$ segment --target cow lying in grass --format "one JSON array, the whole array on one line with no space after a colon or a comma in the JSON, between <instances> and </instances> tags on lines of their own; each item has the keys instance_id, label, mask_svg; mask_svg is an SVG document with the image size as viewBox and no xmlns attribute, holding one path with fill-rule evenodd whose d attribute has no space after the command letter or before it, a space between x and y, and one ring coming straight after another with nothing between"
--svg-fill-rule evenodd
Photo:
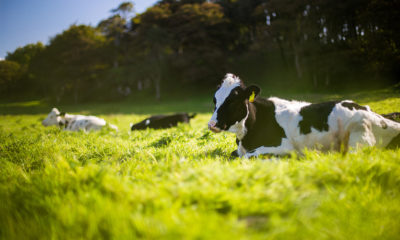
<instances>
[{"instance_id":1,"label":"cow lying in grass","mask_svg":"<svg viewBox=\"0 0 400 240\"><path fill-rule=\"evenodd\" d=\"M57 108L53 108L46 118L42 122L43 125L46 126L56 125L65 130L70 131L77 131L82 130L84 131L99 130L106 126L108 126L114 130L118 131L118 129L115 125L107 124L105 120L94 116L72 115L73 114L60 113Z\"/></svg>"},{"instance_id":2,"label":"cow lying in grass","mask_svg":"<svg viewBox=\"0 0 400 240\"><path fill-rule=\"evenodd\" d=\"M385 117L373 112L367 107L361 106L351 101L334 101L314 104L306 102L290 101L274 97L268 98L257 97L260 92L260 88L253 85L246 88L240 79L232 74L227 74L220 87L216 92L214 98L215 110L208 124L209 129L214 132L227 131L235 133L237 137L238 149L231 155L249 157L265 154L276 155L286 155L294 151L301 152L305 148L325 151L330 150L345 150L365 146L374 146L391 148L400 147L400 124L387 118L394 118L393 114L389 114Z\"/></svg>"},{"instance_id":3,"label":"cow lying in grass","mask_svg":"<svg viewBox=\"0 0 400 240\"><path fill-rule=\"evenodd\" d=\"M148 128L159 129L161 129L173 127L178 125L178 123L189 123L190 119L194 118L197 114L190 115L187 113L176 113L178 114L168 115L157 115L147 118L142 121L131 126L131 130L140 130Z\"/></svg>"}]
</instances>

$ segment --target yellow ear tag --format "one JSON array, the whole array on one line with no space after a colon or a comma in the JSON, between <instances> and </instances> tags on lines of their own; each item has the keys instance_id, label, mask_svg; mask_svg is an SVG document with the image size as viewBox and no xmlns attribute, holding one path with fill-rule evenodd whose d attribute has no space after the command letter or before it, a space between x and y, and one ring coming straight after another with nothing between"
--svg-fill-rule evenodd
<instances>
[{"instance_id":1,"label":"yellow ear tag","mask_svg":"<svg viewBox=\"0 0 400 240\"><path fill-rule=\"evenodd\" d=\"M253 91L249 98L249 102L254 102L255 94L255 92Z\"/></svg>"}]
</instances>

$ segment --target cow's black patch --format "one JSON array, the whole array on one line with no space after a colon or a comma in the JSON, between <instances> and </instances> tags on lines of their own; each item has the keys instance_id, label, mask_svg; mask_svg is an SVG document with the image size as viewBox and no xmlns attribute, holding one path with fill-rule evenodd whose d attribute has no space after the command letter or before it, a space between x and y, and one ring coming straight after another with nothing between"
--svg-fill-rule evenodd
<instances>
[{"instance_id":1,"label":"cow's black patch","mask_svg":"<svg viewBox=\"0 0 400 240\"><path fill-rule=\"evenodd\" d=\"M312 127L317 130L322 131L329 131L328 118L329 114L331 113L334 107L338 102L336 101L331 101L329 102L319 103L315 104L311 104L300 109L300 114L303 119L299 122L300 132L302 134L306 134L311 133L311 129Z\"/></svg>"},{"instance_id":2,"label":"cow's black patch","mask_svg":"<svg viewBox=\"0 0 400 240\"><path fill-rule=\"evenodd\" d=\"M240 157L239 156L238 151L236 150L232 152L230 156L231 159L236 158Z\"/></svg>"},{"instance_id":3,"label":"cow's black patch","mask_svg":"<svg viewBox=\"0 0 400 240\"><path fill-rule=\"evenodd\" d=\"M90 128L94 127L94 125L90 123L85 126L85 130L88 130L86 131L90 130Z\"/></svg>"},{"instance_id":4,"label":"cow's black patch","mask_svg":"<svg viewBox=\"0 0 400 240\"><path fill-rule=\"evenodd\" d=\"M341 104L342 106L347 108L351 110L362 110L367 111L369 110L365 107L352 102L342 102Z\"/></svg>"},{"instance_id":5,"label":"cow's black patch","mask_svg":"<svg viewBox=\"0 0 400 240\"><path fill-rule=\"evenodd\" d=\"M389 144L388 144L386 148L391 149L395 149L400 147L400 134L397 135L397 136L393 138Z\"/></svg>"},{"instance_id":6,"label":"cow's black patch","mask_svg":"<svg viewBox=\"0 0 400 240\"><path fill-rule=\"evenodd\" d=\"M195 114L190 115L187 113L177 113L179 114L167 115L157 115L147 118L131 127L131 130L142 130L147 128L160 129L168 128L173 127L178 125L178 123L189 123L190 119L195 117L197 115Z\"/></svg>"},{"instance_id":7,"label":"cow's black patch","mask_svg":"<svg viewBox=\"0 0 400 240\"><path fill-rule=\"evenodd\" d=\"M248 151L253 151L257 148L262 146L269 147L276 147L281 145L282 139L286 137L285 133L283 129L276 120L275 115L275 106L272 101L265 99L261 98L257 98L254 102L249 104L249 115L245 125L247 129L247 133L242 140L242 146Z\"/></svg>"}]
</instances>

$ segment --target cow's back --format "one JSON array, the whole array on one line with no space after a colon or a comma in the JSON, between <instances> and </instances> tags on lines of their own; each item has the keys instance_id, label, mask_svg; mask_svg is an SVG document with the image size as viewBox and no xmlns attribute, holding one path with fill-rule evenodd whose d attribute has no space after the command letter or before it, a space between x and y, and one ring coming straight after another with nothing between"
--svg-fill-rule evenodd
<instances>
[{"instance_id":1,"label":"cow's back","mask_svg":"<svg viewBox=\"0 0 400 240\"><path fill-rule=\"evenodd\" d=\"M104 126L106 125L106 121L103 119L94 116L90 116L76 115L75 118L71 119L67 127L67 130L74 131L85 130L83 131L99 130Z\"/></svg>"},{"instance_id":2,"label":"cow's back","mask_svg":"<svg viewBox=\"0 0 400 240\"><path fill-rule=\"evenodd\" d=\"M178 123L188 123L189 121L189 119L188 114L184 113L180 114L168 115L159 115L149 118L150 122L150 127L157 129L173 127L178 125Z\"/></svg>"},{"instance_id":3,"label":"cow's back","mask_svg":"<svg viewBox=\"0 0 400 240\"><path fill-rule=\"evenodd\" d=\"M371 146L374 145L380 147L386 147L400 132L400 124L394 121L388 119L379 114L372 111L367 107L361 106L350 101L342 101L336 105L332 113L332 123L339 122L343 125L341 126L341 131L345 135L350 135L355 132L360 131L360 132L364 131L364 138L368 140Z\"/></svg>"},{"instance_id":4,"label":"cow's back","mask_svg":"<svg viewBox=\"0 0 400 240\"><path fill-rule=\"evenodd\" d=\"M376 113L371 111L368 107L361 106L350 101L332 101L328 102L305 105L299 108L291 106L285 108L279 113L277 113L277 119L280 119L279 123L284 126L285 132L287 137L292 144L294 148L300 151L305 148L325 150L339 150L345 145L346 149L350 139L355 133L359 132L368 144L383 147L387 146L400 132L400 124L387 119Z\"/></svg>"},{"instance_id":5,"label":"cow's back","mask_svg":"<svg viewBox=\"0 0 400 240\"><path fill-rule=\"evenodd\" d=\"M329 118L330 114L335 106L336 102L330 102L314 104L298 101L289 101L277 98L270 98L274 103L276 107L276 118L280 126L284 129L286 137L292 148L301 151L305 148L325 150L335 148L337 144L337 125L330 125Z\"/></svg>"}]
</instances>

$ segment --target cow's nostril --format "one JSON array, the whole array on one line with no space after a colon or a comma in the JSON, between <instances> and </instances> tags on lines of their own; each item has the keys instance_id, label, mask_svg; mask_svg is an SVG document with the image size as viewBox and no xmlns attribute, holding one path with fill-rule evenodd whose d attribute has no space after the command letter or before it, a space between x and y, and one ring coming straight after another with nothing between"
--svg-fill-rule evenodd
<instances>
[{"instance_id":1,"label":"cow's nostril","mask_svg":"<svg viewBox=\"0 0 400 240\"><path fill-rule=\"evenodd\" d=\"M210 121L208 124L209 127L215 127L216 123L215 121Z\"/></svg>"}]
</instances>

